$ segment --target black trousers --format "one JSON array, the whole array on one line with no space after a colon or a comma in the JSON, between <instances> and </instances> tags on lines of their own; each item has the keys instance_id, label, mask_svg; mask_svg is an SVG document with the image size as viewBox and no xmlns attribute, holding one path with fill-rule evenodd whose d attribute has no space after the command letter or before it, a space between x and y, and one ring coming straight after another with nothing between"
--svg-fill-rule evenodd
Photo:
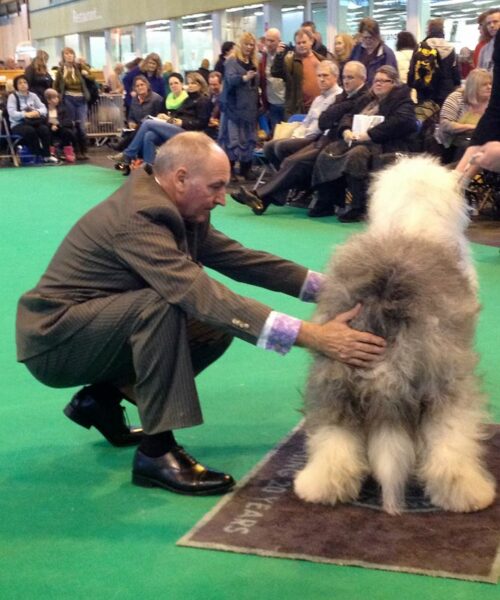
<instances>
[{"instance_id":1,"label":"black trousers","mask_svg":"<svg viewBox=\"0 0 500 600\"><path fill-rule=\"evenodd\" d=\"M13 134L21 136L21 143L27 146L31 154L40 156L48 157L50 154L50 132L47 124L29 124L27 120L26 122L12 127L11 132Z\"/></svg>"}]
</instances>

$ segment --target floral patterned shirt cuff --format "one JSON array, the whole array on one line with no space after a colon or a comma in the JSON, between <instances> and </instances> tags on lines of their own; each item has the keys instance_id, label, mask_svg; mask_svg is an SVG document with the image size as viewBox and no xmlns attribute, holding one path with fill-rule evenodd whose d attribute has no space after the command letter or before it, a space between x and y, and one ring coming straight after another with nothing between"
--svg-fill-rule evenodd
<instances>
[{"instance_id":1,"label":"floral patterned shirt cuff","mask_svg":"<svg viewBox=\"0 0 500 600\"><path fill-rule=\"evenodd\" d=\"M308 271L306 278L300 291L299 298L300 299L305 302L316 302L318 294L321 289L323 282L325 278L324 274L318 272L312 271Z\"/></svg>"},{"instance_id":2,"label":"floral patterned shirt cuff","mask_svg":"<svg viewBox=\"0 0 500 600\"><path fill-rule=\"evenodd\" d=\"M298 335L301 324L301 320L295 318L285 314L273 311L269 315L265 323L257 342L257 346L268 350L272 350L283 355L289 352L295 342Z\"/></svg>"}]
</instances>

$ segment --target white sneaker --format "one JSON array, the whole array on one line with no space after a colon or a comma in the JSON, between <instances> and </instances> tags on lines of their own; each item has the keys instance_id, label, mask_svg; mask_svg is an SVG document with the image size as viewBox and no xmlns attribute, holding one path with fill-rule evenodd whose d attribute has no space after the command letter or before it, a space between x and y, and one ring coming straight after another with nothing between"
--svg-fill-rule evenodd
<instances>
[{"instance_id":1,"label":"white sneaker","mask_svg":"<svg viewBox=\"0 0 500 600\"><path fill-rule=\"evenodd\" d=\"M43 160L45 164L59 164L60 161L54 156L50 155L52 156L44 157L44 159Z\"/></svg>"}]
</instances>

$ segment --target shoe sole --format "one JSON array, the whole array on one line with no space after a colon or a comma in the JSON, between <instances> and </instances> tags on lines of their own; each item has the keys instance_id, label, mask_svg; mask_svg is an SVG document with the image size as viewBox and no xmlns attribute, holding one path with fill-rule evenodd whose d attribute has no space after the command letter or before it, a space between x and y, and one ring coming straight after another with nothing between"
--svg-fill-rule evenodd
<instances>
[{"instance_id":1,"label":"shoe sole","mask_svg":"<svg viewBox=\"0 0 500 600\"><path fill-rule=\"evenodd\" d=\"M235 483L230 484L230 485L209 490L193 491L182 490L168 485L163 482L132 472L132 483L140 487L154 488L157 487L164 489L171 492L183 495L196 496L221 495L229 491L234 487Z\"/></svg>"}]
</instances>

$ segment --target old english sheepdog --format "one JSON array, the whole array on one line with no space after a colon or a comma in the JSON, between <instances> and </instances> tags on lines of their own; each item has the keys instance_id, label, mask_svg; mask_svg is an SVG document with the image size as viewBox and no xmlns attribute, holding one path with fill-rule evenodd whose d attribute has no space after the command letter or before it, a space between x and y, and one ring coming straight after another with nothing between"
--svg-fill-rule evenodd
<instances>
[{"instance_id":1,"label":"old english sheepdog","mask_svg":"<svg viewBox=\"0 0 500 600\"><path fill-rule=\"evenodd\" d=\"M420 482L434 505L450 511L466 512L484 509L495 500L495 483L483 460L485 404L475 372L477 358L473 348L475 325L479 310L476 278L464 232L468 223L467 211L456 174L442 167L429 156L404 159L380 173L371 186L368 228L336 250L330 264L315 316L316 322L323 323L362 302L363 309L350 326L384 337L388 344L383 360L370 369L352 367L319 355L315 356L308 380L305 402L308 462L295 478L294 486L297 496L308 502L332 504L356 500L365 476L371 474L381 486L383 510L396 515L404 508L405 485L412 477Z\"/></svg>"}]
</instances>

